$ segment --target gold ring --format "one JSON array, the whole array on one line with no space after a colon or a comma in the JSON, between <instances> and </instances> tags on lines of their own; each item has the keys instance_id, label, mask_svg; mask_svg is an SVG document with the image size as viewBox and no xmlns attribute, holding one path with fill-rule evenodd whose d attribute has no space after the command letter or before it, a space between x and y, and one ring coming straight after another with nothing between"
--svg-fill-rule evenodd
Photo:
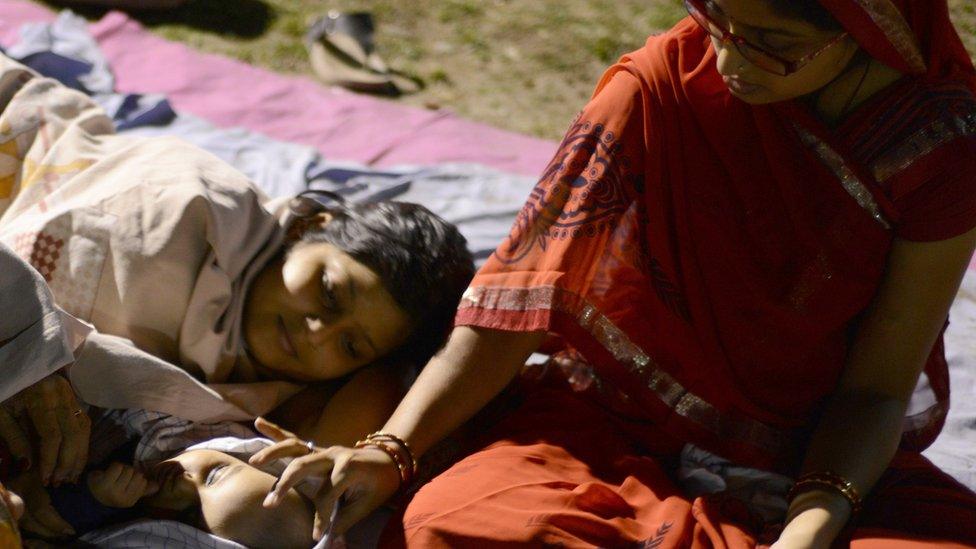
<instances>
[{"instance_id":1,"label":"gold ring","mask_svg":"<svg viewBox=\"0 0 976 549\"><path fill-rule=\"evenodd\" d=\"M74 411L73 414L74 417L79 417L84 413L83 410L79 408Z\"/></svg>"}]
</instances>

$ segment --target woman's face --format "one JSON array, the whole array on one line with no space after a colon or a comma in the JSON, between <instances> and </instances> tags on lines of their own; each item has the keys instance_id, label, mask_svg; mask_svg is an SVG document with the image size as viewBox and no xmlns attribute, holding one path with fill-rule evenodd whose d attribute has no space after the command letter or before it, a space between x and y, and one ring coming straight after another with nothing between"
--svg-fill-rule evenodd
<instances>
[{"instance_id":1,"label":"woman's face","mask_svg":"<svg viewBox=\"0 0 976 549\"><path fill-rule=\"evenodd\" d=\"M858 48L854 40L847 36L833 44L793 74L781 76L765 71L744 58L732 44L725 44L713 37L712 42L718 56L717 67L731 93L743 101L752 104L763 104L788 100L807 95L828 85L844 71ZM791 61L799 60L821 49L839 35L839 31L825 31L799 19L785 18L772 10L764 0L704 0L704 4L710 17L726 30L749 41L749 43Z\"/></svg>"},{"instance_id":2,"label":"woman's face","mask_svg":"<svg viewBox=\"0 0 976 549\"><path fill-rule=\"evenodd\" d=\"M243 334L251 353L265 373L273 377L309 381L339 378L385 355L405 342L412 328L410 319L385 288L376 273L333 245L325 243L298 243L283 257L270 263L257 276L248 293L243 322Z\"/></svg>"}]
</instances>

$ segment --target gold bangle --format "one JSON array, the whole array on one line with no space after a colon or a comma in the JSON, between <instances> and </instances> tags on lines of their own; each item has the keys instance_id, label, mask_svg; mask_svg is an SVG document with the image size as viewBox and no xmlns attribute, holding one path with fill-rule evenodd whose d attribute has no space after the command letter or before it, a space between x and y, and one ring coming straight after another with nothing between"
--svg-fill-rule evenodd
<instances>
[{"instance_id":1,"label":"gold bangle","mask_svg":"<svg viewBox=\"0 0 976 549\"><path fill-rule=\"evenodd\" d=\"M852 516L857 515L862 507L862 499L859 493L851 481L832 472L825 471L808 473L799 477L787 496L788 501L792 502L800 494L819 488L828 488L836 491L845 497L850 505Z\"/></svg>"},{"instance_id":2,"label":"gold bangle","mask_svg":"<svg viewBox=\"0 0 976 549\"><path fill-rule=\"evenodd\" d=\"M408 485L409 482L408 471L395 450L386 445L379 443L362 440L356 443L355 448L359 449L372 448L380 450L387 454L391 459L397 470L400 481L400 487L402 488Z\"/></svg>"},{"instance_id":3,"label":"gold bangle","mask_svg":"<svg viewBox=\"0 0 976 549\"><path fill-rule=\"evenodd\" d=\"M394 434L378 431L366 436L364 440L369 441L383 440L395 443L403 450L406 455L406 461L410 464L412 474L415 475L418 467L417 461L413 452L407 442Z\"/></svg>"}]
</instances>

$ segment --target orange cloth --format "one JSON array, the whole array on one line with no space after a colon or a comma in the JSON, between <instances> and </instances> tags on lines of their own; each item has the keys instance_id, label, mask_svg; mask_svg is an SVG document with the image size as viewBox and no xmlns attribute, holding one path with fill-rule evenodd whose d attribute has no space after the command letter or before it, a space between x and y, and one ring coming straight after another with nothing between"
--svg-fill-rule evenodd
<instances>
[{"instance_id":1,"label":"orange cloth","mask_svg":"<svg viewBox=\"0 0 976 549\"><path fill-rule=\"evenodd\" d=\"M640 455L619 419L565 390L546 388L531 393L524 404L485 436L488 446L460 461L424 487L414 497L401 521L392 523L381 546L476 548L558 545L562 547L751 548L776 540L778 528L766 526L737 500L717 495L687 500L671 480L667 467L674 461L673 446L662 433L660 446ZM976 547L976 497L917 453L901 452L876 487L858 520L859 528L842 536L837 546L863 549L898 549L942 547Z\"/></svg>"}]
</instances>

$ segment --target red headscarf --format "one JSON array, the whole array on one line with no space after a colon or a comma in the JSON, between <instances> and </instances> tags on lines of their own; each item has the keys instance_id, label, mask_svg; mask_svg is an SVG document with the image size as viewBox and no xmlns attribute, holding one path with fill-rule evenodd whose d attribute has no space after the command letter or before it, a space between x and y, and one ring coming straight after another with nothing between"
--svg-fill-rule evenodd
<instances>
[{"instance_id":1,"label":"red headscarf","mask_svg":"<svg viewBox=\"0 0 976 549\"><path fill-rule=\"evenodd\" d=\"M710 39L692 20L686 19L607 71L522 210L510 235L476 276L459 309L457 324L509 330L549 330L559 333L594 369L573 371L577 382L624 416L654 422L681 441L690 441L741 463L789 472L796 465L822 403L837 384L858 319L876 293L894 235L925 232L933 238L949 237L976 225L976 207L951 216L945 208L922 220L912 210L932 173L880 183L868 159L902 144L847 139L854 135L883 136L916 135L906 127L878 129L887 112L921 91L912 78L883 92L837 128L827 128L799 102L752 107L732 97L717 72ZM823 0L868 52L932 85L971 86L974 73L949 22L945 0L902 2L908 21L890 0ZM925 369L937 401L909 427L915 448L930 443L941 426L948 404L948 376L940 339ZM972 137L946 133L928 151L914 146L909 161L963 142L976 152ZM976 102L964 87L959 109L976 125ZM976 197L976 189L958 188L952 192L926 193L962 203L953 193ZM953 167L971 174L976 181L976 163ZM925 116L895 116L899 120L925 120ZM904 154L893 165L903 167Z\"/></svg>"},{"instance_id":2,"label":"red headscarf","mask_svg":"<svg viewBox=\"0 0 976 549\"><path fill-rule=\"evenodd\" d=\"M947 3L943 0L820 0L821 4L828 9L866 51L879 60L904 73L922 75L937 80L953 79L966 82L969 88L976 91L976 74L971 60L950 20Z\"/></svg>"}]
</instances>

